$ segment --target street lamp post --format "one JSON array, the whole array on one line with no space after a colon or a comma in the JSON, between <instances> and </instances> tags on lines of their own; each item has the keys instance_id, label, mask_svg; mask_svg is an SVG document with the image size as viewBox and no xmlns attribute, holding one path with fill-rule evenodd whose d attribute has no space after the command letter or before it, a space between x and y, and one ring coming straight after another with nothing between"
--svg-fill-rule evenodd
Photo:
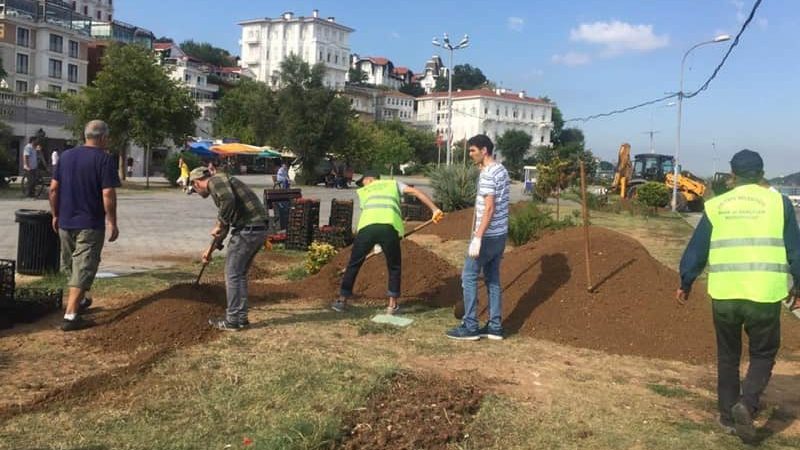
<instances>
[{"instance_id":1,"label":"street lamp post","mask_svg":"<svg viewBox=\"0 0 800 450\"><path fill-rule=\"evenodd\" d=\"M724 42L730 40L730 36L726 34L722 34L717 36L711 40L698 43L687 50L683 56L681 63L680 74L680 81L677 104L677 124L676 145L674 163L673 185L672 202L672 212L677 211L677 192L679 169L679 158L681 146L681 132L682 110L684 72L685 62L690 52L699 47L705 45Z\"/></svg>"},{"instance_id":2,"label":"street lamp post","mask_svg":"<svg viewBox=\"0 0 800 450\"><path fill-rule=\"evenodd\" d=\"M452 146L452 81L453 55L454 51L468 47L469 43L469 37L465 34L461 41L456 45L451 44L447 33L444 33L441 43L435 36L431 43L435 46L449 50L448 85L448 108L447 131L446 165L450 165L453 161Z\"/></svg>"}]
</instances>

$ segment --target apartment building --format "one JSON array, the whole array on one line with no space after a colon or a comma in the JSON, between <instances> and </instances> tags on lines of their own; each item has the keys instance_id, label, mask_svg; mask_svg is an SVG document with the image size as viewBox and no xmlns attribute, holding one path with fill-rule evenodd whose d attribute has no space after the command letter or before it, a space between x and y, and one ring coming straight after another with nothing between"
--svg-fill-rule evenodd
<instances>
[{"instance_id":1,"label":"apartment building","mask_svg":"<svg viewBox=\"0 0 800 450\"><path fill-rule=\"evenodd\" d=\"M339 90L344 88L350 63L349 35L355 30L337 22L334 17L320 18L318 10L313 10L311 16L297 16L292 12L285 12L280 17L248 20L238 24L242 27L241 50L241 66L253 72L258 80L266 83L272 87L278 87L280 79L280 66L287 56L295 54L311 65L323 63L326 69L324 81L327 86Z\"/></svg>"}]
</instances>

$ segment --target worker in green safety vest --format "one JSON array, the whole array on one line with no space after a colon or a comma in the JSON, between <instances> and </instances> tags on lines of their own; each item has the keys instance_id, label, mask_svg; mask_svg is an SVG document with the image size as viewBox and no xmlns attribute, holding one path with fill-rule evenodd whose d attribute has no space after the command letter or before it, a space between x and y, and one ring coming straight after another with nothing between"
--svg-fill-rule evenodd
<instances>
[{"instance_id":1,"label":"worker in green safety vest","mask_svg":"<svg viewBox=\"0 0 800 450\"><path fill-rule=\"evenodd\" d=\"M400 240L404 233L403 221L401 211L401 194L414 195L432 211L432 222L437 223L445 216L427 195L415 188L394 180L379 180L379 174L375 171L367 171L362 180L364 186L357 191L361 209L356 236L352 247L350 259L342 279L339 296L330 307L335 311L344 313L347 309L347 299L353 295L353 288L359 271L365 259L376 246L380 246L386 260L388 273L388 290L389 304L387 308L387 314L397 314L399 310L397 300L400 295L401 273L401 255Z\"/></svg>"},{"instance_id":2,"label":"worker in green safety vest","mask_svg":"<svg viewBox=\"0 0 800 450\"><path fill-rule=\"evenodd\" d=\"M780 316L782 299L790 309L797 309L796 300L800 291L800 235L794 209L787 197L760 184L764 175L762 159L758 153L743 149L732 157L731 164L735 188L708 201L703 215L684 253L680 265L681 285L676 294L681 305L687 301L693 282L708 264L708 293L711 298L718 353L718 390L719 424L727 432L738 435L745 442L752 443L757 439L753 419L758 410L760 398L769 381L780 344ZM748 336L750 363L746 376L742 381L739 374L743 327ZM790 291L790 274L795 281Z\"/></svg>"}]
</instances>

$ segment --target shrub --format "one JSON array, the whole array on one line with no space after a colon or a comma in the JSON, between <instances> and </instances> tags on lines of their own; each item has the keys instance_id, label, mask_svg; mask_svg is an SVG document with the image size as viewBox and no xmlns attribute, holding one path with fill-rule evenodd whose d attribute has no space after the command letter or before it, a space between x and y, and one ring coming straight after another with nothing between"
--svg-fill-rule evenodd
<instances>
[{"instance_id":1,"label":"shrub","mask_svg":"<svg viewBox=\"0 0 800 450\"><path fill-rule=\"evenodd\" d=\"M181 155L182 155L190 170L201 165L202 163L201 159L195 154L188 152L174 153L168 156L165 160L164 176L169 182L173 186L177 185L177 180L180 174L180 170L178 166L178 161Z\"/></svg>"},{"instance_id":2,"label":"shrub","mask_svg":"<svg viewBox=\"0 0 800 450\"><path fill-rule=\"evenodd\" d=\"M553 216L551 211L547 209L541 209L533 203L529 203L524 207L512 212L509 223L509 239L514 246L520 246L536 238L540 237L545 230L557 230L569 227L575 226L572 216L567 216L560 220L556 220Z\"/></svg>"},{"instance_id":3,"label":"shrub","mask_svg":"<svg viewBox=\"0 0 800 450\"><path fill-rule=\"evenodd\" d=\"M477 180L479 172L474 166L468 167L457 165L443 166L430 172L431 184L433 188L435 201L444 211L448 212L462 209L473 206L475 200L477 185Z\"/></svg>"},{"instance_id":4,"label":"shrub","mask_svg":"<svg viewBox=\"0 0 800 450\"><path fill-rule=\"evenodd\" d=\"M306 255L305 266L304 264L305 271L309 274L315 274L336 255L337 251L332 245L315 241L311 243L311 244Z\"/></svg>"},{"instance_id":5,"label":"shrub","mask_svg":"<svg viewBox=\"0 0 800 450\"><path fill-rule=\"evenodd\" d=\"M656 182L647 182L636 189L636 198L638 202L650 208L654 209L663 207L669 204L670 198L670 190L665 184Z\"/></svg>"},{"instance_id":6,"label":"shrub","mask_svg":"<svg viewBox=\"0 0 800 450\"><path fill-rule=\"evenodd\" d=\"M7 152L3 149L0 149L0 188L6 187L8 185L7 178L13 176L17 173L17 169L14 164Z\"/></svg>"}]
</instances>

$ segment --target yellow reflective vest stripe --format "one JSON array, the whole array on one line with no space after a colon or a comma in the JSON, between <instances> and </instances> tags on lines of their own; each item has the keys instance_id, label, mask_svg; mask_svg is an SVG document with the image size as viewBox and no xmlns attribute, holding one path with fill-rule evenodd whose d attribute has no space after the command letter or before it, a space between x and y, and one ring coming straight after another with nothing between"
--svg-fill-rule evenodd
<instances>
[{"instance_id":1,"label":"yellow reflective vest stripe","mask_svg":"<svg viewBox=\"0 0 800 450\"><path fill-rule=\"evenodd\" d=\"M361 213L357 227L357 231L369 225L376 224L388 224L393 226L401 237L404 235L404 229L400 204L400 195L397 182L393 180L376 180L367 185L357 190L361 208Z\"/></svg>"},{"instance_id":2,"label":"yellow reflective vest stripe","mask_svg":"<svg viewBox=\"0 0 800 450\"><path fill-rule=\"evenodd\" d=\"M747 184L706 202L706 214L712 226L708 265L708 294L716 300L741 299L767 303L780 301L788 296L789 268L783 239L784 217L782 194L754 184Z\"/></svg>"}]
</instances>

